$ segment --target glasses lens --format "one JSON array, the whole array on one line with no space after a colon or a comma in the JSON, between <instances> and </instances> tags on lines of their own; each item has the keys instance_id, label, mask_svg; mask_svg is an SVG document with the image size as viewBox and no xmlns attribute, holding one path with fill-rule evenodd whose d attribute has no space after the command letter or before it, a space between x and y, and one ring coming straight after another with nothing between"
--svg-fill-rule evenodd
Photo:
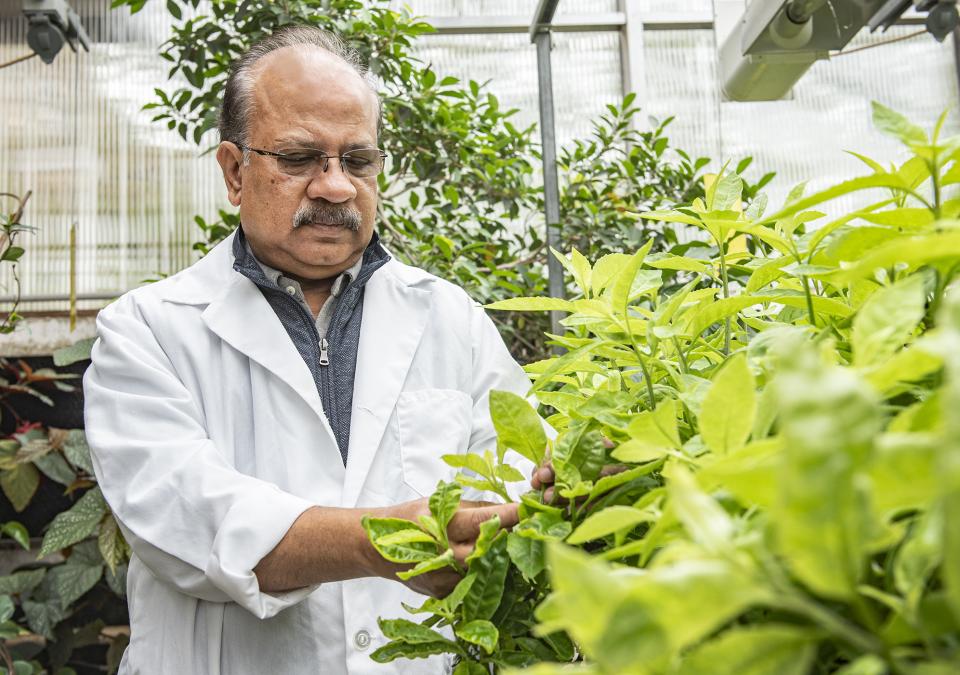
<instances>
[{"instance_id":1,"label":"glasses lens","mask_svg":"<svg viewBox=\"0 0 960 675\"><path fill-rule=\"evenodd\" d=\"M325 156L321 153L305 151L284 153L284 157L277 157L277 165L279 170L287 175L296 176L302 176L314 171L316 166L322 163Z\"/></svg>"},{"instance_id":2,"label":"glasses lens","mask_svg":"<svg viewBox=\"0 0 960 675\"><path fill-rule=\"evenodd\" d=\"M357 177L368 177L376 175L381 171L383 163L383 158L381 152L378 148L362 148L345 152L341 157L341 163L344 169L351 174Z\"/></svg>"}]
</instances>

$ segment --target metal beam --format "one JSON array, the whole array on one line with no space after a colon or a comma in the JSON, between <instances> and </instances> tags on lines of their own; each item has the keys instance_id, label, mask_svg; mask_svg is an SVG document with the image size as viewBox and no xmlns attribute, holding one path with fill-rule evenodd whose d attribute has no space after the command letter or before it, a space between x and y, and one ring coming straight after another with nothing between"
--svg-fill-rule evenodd
<instances>
[{"instance_id":1,"label":"metal beam","mask_svg":"<svg viewBox=\"0 0 960 675\"><path fill-rule=\"evenodd\" d=\"M19 298L20 304L27 304L43 302L51 302L68 301L72 298L69 294L49 294L45 295L24 295ZM89 301L114 300L128 291L123 290L119 290L111 293L79 294L76 295L76 301ZM16 296L9 295L0 297L0 304L11 304L17 300Z\"/></svg>"},{"instance_id":2,"label":"metal beam","mask_svg":"<svg viewBox=\"0 0 960 675\"><path fill-rule=\"evenodd\" d=\"M632 92L636 95L638 105L643 106L647 104L647 99L644 48L644 27L640 13L636 7L636 3L626 0L618 0L619 7L625 15L625 22L621 30L620 45L620 52L622 83L622 89L624 94Z\"/></svg>"},{"instance_id":3,"label":"metal beam","mask_svg":"<svg viewBox=\"0 0 960 675\"><path fill-rule=\"evenodd\" d=\"M551 58L552 39L550 25L559 0L540 0L537 10L529 27L530 34L537 51L538 86L543 169L546 234L546 244L556 250L560 250L559 239L560 216L555 124L555 110L553 94ZM562 298L565 294L562 264L548 252L547 259L549 293L553 297ZM561 334L560 313L555 311L551 315L551 331L555 334Z\"/></svg>"},{"instance_id":4,"label":"metal beam","mask_svg":"<svg viewBox=\"0 0 960 675\"><path fill-rule=\"evenodd\" d=\"M437 17L425 19L437 30L434 34L485 34L508 33L529 33L531 26L529 17L517 15L503 16ZM617 31L624 25L625 18L622 12L585 15L570 15L559 18L549 27L553 32L598 32Z\"/></svg>"},{"instance_id":5,"label":"metal beam","mask_svg":"<svg viewBox=\"0 0 960 675\"><path fill-rule=\"evenodd\" d=\"M955 60L955 68L958 88L958 92L960 92L960 27L956 27L953 32L953 44Z\"/></svg>"},{"instance_id":6,"label":"metal beam","mask_svg":"<svg viewBox=\"0 0 960 675\"><path fill-rule=\"evenodd\" d=\"M548 32L551 28L554 16L560 0L539 0L532 20L529 26L529 30L531 41L535 41L536 36L542 32Z\"/></svg>"},{"instance_id":7,"label":"metal beam","mask_svg":"<svg viewBox=\"0 0 960 675\"><path fill-rule=\"evenodd\" d=\"M713 15L709 13L646 13L628 17L628 13L637 14L636 10L629 9L629 0L624 0L627 5L627 11L589 15L565 15L557 18L550 25L551 32L599 32L623 30L629 22L638 21L644 30L659 31L694 30L709 30L715 28ZM530 33L531 25L527 17L518 15L498 16L428 17L423 20L436 28L435 32L427 35L453 35L511 33ZM895 23L901 26L923 26L925 20L922 15L906 15Z\"/></svg>"}]
</instances>

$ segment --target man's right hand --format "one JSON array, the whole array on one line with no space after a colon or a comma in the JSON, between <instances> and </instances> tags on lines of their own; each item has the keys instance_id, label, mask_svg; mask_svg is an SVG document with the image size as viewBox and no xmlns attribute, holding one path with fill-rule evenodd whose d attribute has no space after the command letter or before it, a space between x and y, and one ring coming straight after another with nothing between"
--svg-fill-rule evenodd
<instances>
[{"instance_id":1,"label":"man's right hand","mask_svg":"<svg viewBox=\"0 0 960 675\"><path fill-rule=\"evenodd\" d=\"M518 503L500 504L464 500L450 522L447 529L449 543L458 564L465 567L465 560L473 550L482 524L495 516L499 516L501 529L509 529L519 522ZM418 593L440 598L450 593L463 576L448 568L413 577L402 583ZM430 515L428 498L401 504L386 510L385 517L392 517L415 521L422 515ZM398 580L395 573L411 568L411 565L402 565L379 559L378 576ZM371 545L372 555L380 558Z\"/></svg>"}]
</instances>

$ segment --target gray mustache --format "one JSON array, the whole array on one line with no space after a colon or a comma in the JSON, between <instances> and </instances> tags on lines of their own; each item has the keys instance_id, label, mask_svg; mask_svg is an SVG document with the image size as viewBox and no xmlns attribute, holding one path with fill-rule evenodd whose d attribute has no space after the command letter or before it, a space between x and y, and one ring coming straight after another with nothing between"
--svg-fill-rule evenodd
<instances>
[{"instance_id":1,"label":"gray mustache","mask_svg":"<svg viewBox=\"0 0 960 675\"><path fill-rule=\"evenodd\" d=\"M322 223L342 226L351 231L357 232L361 224L361 217L359 213L349 207L320 203L314 203L309 205L300 207L294 216L293 223L294 229L313 223Z\"/></svg>"}]
</instances>

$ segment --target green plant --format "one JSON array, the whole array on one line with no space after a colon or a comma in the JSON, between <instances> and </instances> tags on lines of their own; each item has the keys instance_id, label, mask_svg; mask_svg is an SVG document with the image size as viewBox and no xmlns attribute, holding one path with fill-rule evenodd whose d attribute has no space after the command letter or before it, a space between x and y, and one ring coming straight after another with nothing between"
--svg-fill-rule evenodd
<instances>
[{"instance_id":1,"label":"green plant","mask_svg":"<svg viewBox=\"0 0 960 675\"><path fill-rule=\"evenodd\" d=\"M17 245L16 240L21 233L32 231L33 228L22 223L23 212L32 193L28 191L22 198L10 193L0 193L0 198L4 198L14 201L16 205L13 211L0 213L0 263L9 263L14 284L14 303L0 323L0 334L8 334L14 330L17 322L23 318L17 313L21 294L19 277L17 273L17 264L24 252L23 248Z\"/></svg>"},{"instance_id":2,"label":"green plant","mask_svg":"<svg viewBox=\"0 0 960 675\"><path fill-rule=\"evenodd\" d=\"M509 666L533 666L538 675L550 673L949 673L960 665L960 559L956 525L960 512L960 429L952 411L960 402L960 306L955 281L960 264L960 137L942 139L943 115L930 136L900 115L875 103L875 125L905 143L911 159L889 169L867 160L874 172L811 195L795 189L780 210L765 216L763 198L741 208L742 180L724 170L691 205L636 216L698 228L712 240L716 256L701 260L652 250L652 240L631 255L613 253L591 263L576 251L563 261L581 292L580 299L519 298L497 302L492 309L565 312L564 354L526 367L558 437L543 438L532 408L521 398L498 396L490 411L499 433L498 451L510 447L531 458L550 453L561 503L544 505L538 492L523 496L519 526L488 537L505 548L509 564L495 574L469 566L463 578L489 587L498 634L477 650L457 631L477 619L457 595L451 608L429 599L418 611L428 614L425 626L383 622L391 642L373 656L383 661L429 649L458 654L460 675ZM826 215L813 210L844 194L880 188L890 196L811 228ZM496 455L457 459L468 481L499 494ZM430 526L393 523L398 542ZM423 632L452 624L456 642ZM391 542L370 523L370 538L382 549ZM663 283L675 271L688 276L675 290ZM443 553L436 539L420 555ZM620 464L612 476L601 468Z\"/></svg>"},{"instance_id":3,"label":"green plant","mask_svg":"<svg viewBox=\"0 0 960 675\"><path fill-rule=\"evenodd\" d=\"M96 483L83 430L43 429L37 424L26 424L10 438L0 441L0 488L17 513L26 510L44 479L63 486L65 496L77 497L71 506L51 519L36 551L38 560L0 578L0 654L20 673L60 672L77 658L74 652L88 646L108 644L105 665L111 673L117 668L128 638L124 631L104 631L107 621L126 623L124 607L111 598L124 598L126 567L130 551ZM21 524L3 530L27 550L32 550L29 535Z\"/></svg>"}]
</instances>

